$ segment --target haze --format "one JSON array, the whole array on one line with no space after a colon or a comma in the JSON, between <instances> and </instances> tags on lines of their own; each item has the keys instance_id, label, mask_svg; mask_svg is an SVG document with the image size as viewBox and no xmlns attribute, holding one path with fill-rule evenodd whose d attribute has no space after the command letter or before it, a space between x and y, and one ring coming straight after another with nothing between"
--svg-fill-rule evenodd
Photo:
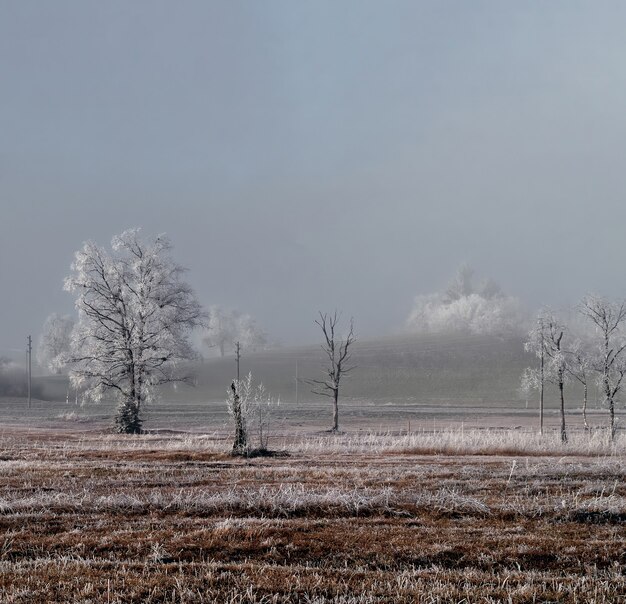
<instances>
[{"instance_id":1,"label":"haze","mask_svg":"<svg viewBox=\"0 0 626 604\"><path fill-rule=\"evenodd\" d=\"M624 231L626 223L626 120L626 4L619 2L287 2L85 2L0 2L0 309L0 352L23 347L26 334L36 335L49 312L72 312L73 299L61 289L74 253L87 238L108 245L112 235L138 225L149 235L167 231L175 246L175 258L190 269L188 277L203 304L220 304L251 313L273 338L288 344L317 340L316 311L337 308L354 317L360 338L401 331L416 294L439 290L463 260L530 305L573 303L589 290L620 298L625 294Z\"/></svg>"}]
</instances>

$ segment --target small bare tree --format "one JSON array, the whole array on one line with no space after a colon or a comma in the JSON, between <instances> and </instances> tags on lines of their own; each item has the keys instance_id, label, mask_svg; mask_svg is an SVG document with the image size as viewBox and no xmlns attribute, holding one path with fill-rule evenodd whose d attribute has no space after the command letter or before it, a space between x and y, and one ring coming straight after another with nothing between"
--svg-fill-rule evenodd
<instances>
[{"instance_id":1,"label":"small bare tree","mask_svg":"<svg viewBox=\"0 0 626 604\"><path fill-rule=\"evenodd\" d=\"M336 310L333 314L319 312L319 319L314 322L321 328L324 338L322 348L326 355L328 361L325 368L326 377L321 380L308 380L307 382L314 386L313 393L333 398L333 422L331 432L339 432L339 419L338 404L340 383L343 377L356 367L350 364L351 359L350 348L355 341L353 319L350 320L349 329L345 338L339 337L337 333L338 314Z\"/></svg>"},{"instance_id":2,"label":"small bare tree","mask_svg":"<svg viewBox=\"0 0 626 604\"><path fill-rule=\"evenodd\" d=\"M596 357L592 363L593 368L599 375L600 386L609 410L611 440L614 440L616 432L615 415L615 401L621 389L623 379L626 374L626 341L622 328L626 318L626 301L615 303L601 297L593 295L587 295L583 300L579 309L582 315L588 318L596 327L599 341Z\"/></svg>"}]
</instances>

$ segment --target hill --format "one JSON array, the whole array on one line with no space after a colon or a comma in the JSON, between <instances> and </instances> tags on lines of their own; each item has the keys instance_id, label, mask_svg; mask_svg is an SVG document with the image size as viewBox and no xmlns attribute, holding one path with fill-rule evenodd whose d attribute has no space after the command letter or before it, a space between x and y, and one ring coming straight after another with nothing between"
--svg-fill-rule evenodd
<instances>
[{"instance_id":1,"label":"hill","mask_svg":"<svg viewBox=\"0 0 626 604\"><path fill-rule=\"evenodd\" d=\"M421 335L417 336L400 336L361 341L354 344L353 360L357 368L346 379L342 386L341 415L342 425L347 428L394 429L405 427L412 420L414 426L432 425L436 422L484 426L529 424L535 421L537 403L534 397L528 402L519 391L520 376L524 368L533 362L533 358L524 352L521 338L468 335ZM304 428L323 427L327 421L330 400L313 394L306 380L321 377L324 355L318 344L242 355L241 376L251 371L256 381L262 381L270 393L281 400L276 419L277 425ZM146 426L220 429L230 425L224 402L229 385L236 373L235 358L230 357L208 359L187 367L195 377L195 386L171 385L162 390L160 400L148 407ZM37 384L44 400L35 404L49 419L69 417L106 418L113 414L112 401L77 408L63 404L67 395L67 378L56 376L39 378ZM569 386L568 409L578 409L580 396L575 386ZM556 390L548 388L546 395L546 408L553 413L557 405Z\"/></svg>"}]
</instances>

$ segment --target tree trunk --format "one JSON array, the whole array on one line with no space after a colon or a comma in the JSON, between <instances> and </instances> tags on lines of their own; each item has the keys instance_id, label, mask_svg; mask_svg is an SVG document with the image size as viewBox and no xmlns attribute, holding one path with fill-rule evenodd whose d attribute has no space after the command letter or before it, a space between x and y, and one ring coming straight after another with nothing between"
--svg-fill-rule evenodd
<instances>
[{"instance_id":1,"label":"tree trunk","mask_svg":"<svg viewBox=\"0 0 626 604\"><path fill-rule=\"evenodd\" d=\"M609 337L605 332L605 343L604 347L605 351L604 360L604 373L603 377L605 394L609 408L610 424L610 434L611 442L614 442L615 432L615 419L613 394L611 390L611 386L609 378Z\"/></svg>"},{"instance_id":2,"label":"tree trunk","mask_svg":"<svg viewBox=\"0 0 626 604\"><path fill-rule=\"evenodd\" d=\"M543 434L543 344L542 342L541 355L541 382L539 392L539 434Z\"/></svg>"},{"instance_id":3,"label":"tree trunk","mask_svg":"<svg viewBox=\"0 0 626 604\"><path fill-rule=\"evenodd\" d=\"M137 434L141 433L141 424L139 402L136 380L136 367L132 360L132 353L129 348L129 360L127 366L127 370L129 377L129 382L130 392L127 394L118 407L115 419L115 424L117 432L127 434Z\"/></svg>"},{"instance_id":4,"label":"tree trunk","mask_svg":"<svg viewBox=\"0 0 626 604\"><path fill-rule=\"evenodd\" d=\"M587 421L587 414L586 416L588 397L588 387L586 383L584 383L584 390L583 407L582 411L584 427L585 430L589 430L590 428Z\"/></svg>"},{"instance_id":5,"label":"tree trunk","mask_svg":"<svg viewBox=\"0 0 626 604\"><path fill-rule=\"evenodd\" d=\"M333 423L332 432L339 432L339 421L338 402L338 398L339 392L338 388L333 390Z\"/></svg>"},{"instance_id":6,"label":"tree trunk","mask_svg":"<svg viewBox=\"0 0 626 604\"><path fill-rule=\"evenodd\" d=\"M605 361L604 382L604 387L605 395L609 410L610 424L610 438L613 443L615 436L615 421L614 402L609 381L608 370L608 365Z\"/></svg>"},{"instance_id":7,"label":"tree trunk","mask_svg":"<svg viewBox=\"0 0 626 604\"><path fill-rule=\"evenodd\" d=\"M609 397L609 402L610 426L610 434L612 443L615 439L616 433L615 419L614 402L613 397Z\"/></svg>"},{"instance_id":8,"label":"tree trunk","mask_svg":"<svg viewBox=\"0 0 626 604\"><path fill-rule=\"evenodd\" d=\"M235 436L232 449L232 455L247 455L247 436L244 418L241 409L241 404L239 395L236 390L234 382L231 386L233 393L233 414L235 425Z\"/></svg>"},{"instance_id":9,"label":"tree trunk","mask_svg":"<svg viewBox=\"0 0 626 604\"><path fill-rule=\"evenodd\" d=\"M564 384L562 378L559 382L560 400L561 429L561 440L563 443L567 443L567 438L565 418L564 397Z\"/></svg>"}]
</instances>

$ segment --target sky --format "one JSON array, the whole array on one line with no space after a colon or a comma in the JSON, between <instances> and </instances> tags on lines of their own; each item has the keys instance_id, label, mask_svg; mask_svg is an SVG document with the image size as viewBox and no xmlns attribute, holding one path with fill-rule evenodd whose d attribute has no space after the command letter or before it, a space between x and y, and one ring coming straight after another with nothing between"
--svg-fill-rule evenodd
<instances>
[{"instance_id":1,"label":"sky","mask_svg":"<svg viewBox=\"0 0 626 604\"><path fill-rule=\"evenodd\" d=\"M61 288L75 252L88 239L107 246L113 235L137 226L148 236L166 232L173 242L175 259L190 269L187 276L203 305L219 304L252 314L272 338L291 345L319 340L314 320L318 311L338 309L355 320L356 336L369 337L401 332L416 295L440 290L463 261L533 308L541 304L567 305L591 291L614 297L626 297L626 35L626 3L604 1L322 1L82 0L0 0L0 352L22 348L29 332L36 337L50 312L72 313L73 298Z\"/></svg>"}]
</instances>

